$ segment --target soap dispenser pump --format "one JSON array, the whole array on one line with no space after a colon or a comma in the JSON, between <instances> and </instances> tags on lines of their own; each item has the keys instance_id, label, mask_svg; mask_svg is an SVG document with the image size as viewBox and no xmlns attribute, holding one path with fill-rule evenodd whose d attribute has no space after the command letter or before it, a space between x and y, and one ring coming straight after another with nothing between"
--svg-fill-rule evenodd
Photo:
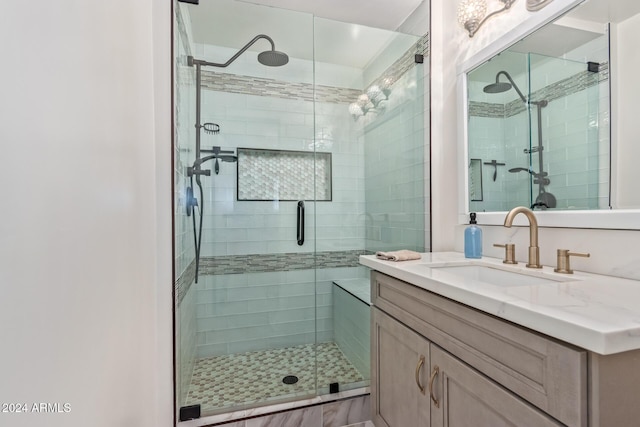
<instances>
[{"instance_id":1,"label":"soap dispenser pump","mask_svg":"<svg viewBox=\"0 0 640 427\"><path fill-rule=\"evenodd\" d=\"M476 213L471 212L470 215L470 225L465 229L464 238L464 253L466 258L478 259L482 257L482 229L477 226Z\"/></svg>"}]
</instances>

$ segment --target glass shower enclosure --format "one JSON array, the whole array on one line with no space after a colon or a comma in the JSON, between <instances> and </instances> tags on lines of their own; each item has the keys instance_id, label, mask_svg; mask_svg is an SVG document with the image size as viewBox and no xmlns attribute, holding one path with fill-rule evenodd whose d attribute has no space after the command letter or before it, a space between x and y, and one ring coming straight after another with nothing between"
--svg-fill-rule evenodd
<instances>
[{"instance_id":1,"label":"glass shower enclosure","mask_svg":"<svg viewBox=\"0 0 640 427\"><path fill-rule=\"evenodd\" d=\"M369 383L369 272L357 262L360 254L403 248L425 252L426 212L424 97L425 64L417 60L427 56L427 38L316 18L312 15L231 0L222 0L194 6L176 2L174 34L175 72L174 222L175 226L175 350L176 404L178 420L235 411L353 389L365 390ZM258 54L272 49L287 54L288 62L281 66L265 65ZM199 79L194 64L199 62L223 65L201 65Z\"/></svg>"}]
</instances>

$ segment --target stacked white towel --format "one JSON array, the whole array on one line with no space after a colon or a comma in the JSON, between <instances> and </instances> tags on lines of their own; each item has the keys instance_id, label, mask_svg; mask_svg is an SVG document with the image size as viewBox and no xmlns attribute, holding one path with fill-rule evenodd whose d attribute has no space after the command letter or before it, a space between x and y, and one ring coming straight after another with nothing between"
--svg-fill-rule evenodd
<instances>
[{"instance_id":1,"label":"stacked white towel","mask_svg":"<svg viewBox=\"0 0 640 427\"><path fill-rule=\"evenodd\" d=\"M421 259L420 253L414 251L408 250L399 250L397 251L384 252L380 251L376 252L376 257L379 259L393 261L397 261L416 260Z\"/></svg>"}]
</instances>

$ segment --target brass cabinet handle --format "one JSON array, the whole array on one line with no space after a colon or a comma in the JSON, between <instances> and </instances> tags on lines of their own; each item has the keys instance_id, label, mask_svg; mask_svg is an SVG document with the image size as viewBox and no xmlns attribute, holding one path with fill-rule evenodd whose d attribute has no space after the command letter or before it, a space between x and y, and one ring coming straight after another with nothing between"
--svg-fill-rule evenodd
<instances>
[{"instance_id":1,"label":"brass cabinet handle","mask_svg":"<svg viewBox=\"0 0 640 427\"><path fill-rule=\"evenodd\" d=\"M439 402L435 397L433 393L433 385L435 378L439 373L439 368L436 364L433 369L432 373L430 377L428 386L429 388L430 397L434 404L436 408L439 408Z\"/></svg>"},{"instance_id":2,"label":"brass cabinet handle","mask_svg":"<svg viewBox=\"0 0 640 427\"><path fill-rule=\"evenodd\" d=\"M425 389L420 382L420 373L421 369L425 362L425 357L421 355L415 370L415 380L418 387L423 395L425 394Z\"/></svg>"}]
</instances>

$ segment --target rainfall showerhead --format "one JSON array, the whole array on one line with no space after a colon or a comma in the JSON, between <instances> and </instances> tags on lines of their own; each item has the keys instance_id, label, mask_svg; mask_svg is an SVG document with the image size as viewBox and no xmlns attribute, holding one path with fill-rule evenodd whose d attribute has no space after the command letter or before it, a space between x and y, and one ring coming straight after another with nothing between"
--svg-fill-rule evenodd
<instances>
[{"instance_id":1,"label":"rainfall showerhead","mask_svg":"<svg viewBox=\"0 0 640 427\"><path fill-rule=\"evenodd\" d=\"M487 85L483 88L483 92L493 94L506 92L512 88L512 86L510 83L502 82L498 82Z\"/></svg>"},{"instance_id":2,"label":"rainfall showerhead","mask_svg":"<svg viewBox=\"0 0 640 427\"><path fill-rule=\"evenodd\" d=\"M258 61L262 64L268 66L280 66L284 65L288 63L289 59L288 55L282 52L274 50L268 50L270 51L265 51L258 54Z\"/></svg>"},{"instance_id":3,"label":"rainfall showerhead","mask_svg":"<svg viewBox=\"0 0 640 427\"><path fill-rule=\"evenodd\" d=\"M289 58L287 54L275 50L275 43L268 35L260 34L256 36L249 42L245 45L225 63L215 63L207 61L194 59L191 55L188 58L188 65L206 66L225 67L229 66L232 63L251 46L259 40L264 39L268 41L271 45L271 50L266 51L258 54L258 61L262 64L268 66L281 66L287 64L289 60Z\"/></svg>"},{"instance_id":4,"label":"rainfall showerhead","mask_svg":"<svg viewBox=\"0 0 640 427\"><path fill-rule=\"evenodd\" d=\"M492 83L484 87L483 90L485 93L494 94L506 92L512 88L515 89L522 101L526 103L527 101L522 93L509 74L505 71L499 71L496 75L495 83ZM504 75L508 80L510 82L500 82L500 75Z\"/></svg>"}]
</instances>

